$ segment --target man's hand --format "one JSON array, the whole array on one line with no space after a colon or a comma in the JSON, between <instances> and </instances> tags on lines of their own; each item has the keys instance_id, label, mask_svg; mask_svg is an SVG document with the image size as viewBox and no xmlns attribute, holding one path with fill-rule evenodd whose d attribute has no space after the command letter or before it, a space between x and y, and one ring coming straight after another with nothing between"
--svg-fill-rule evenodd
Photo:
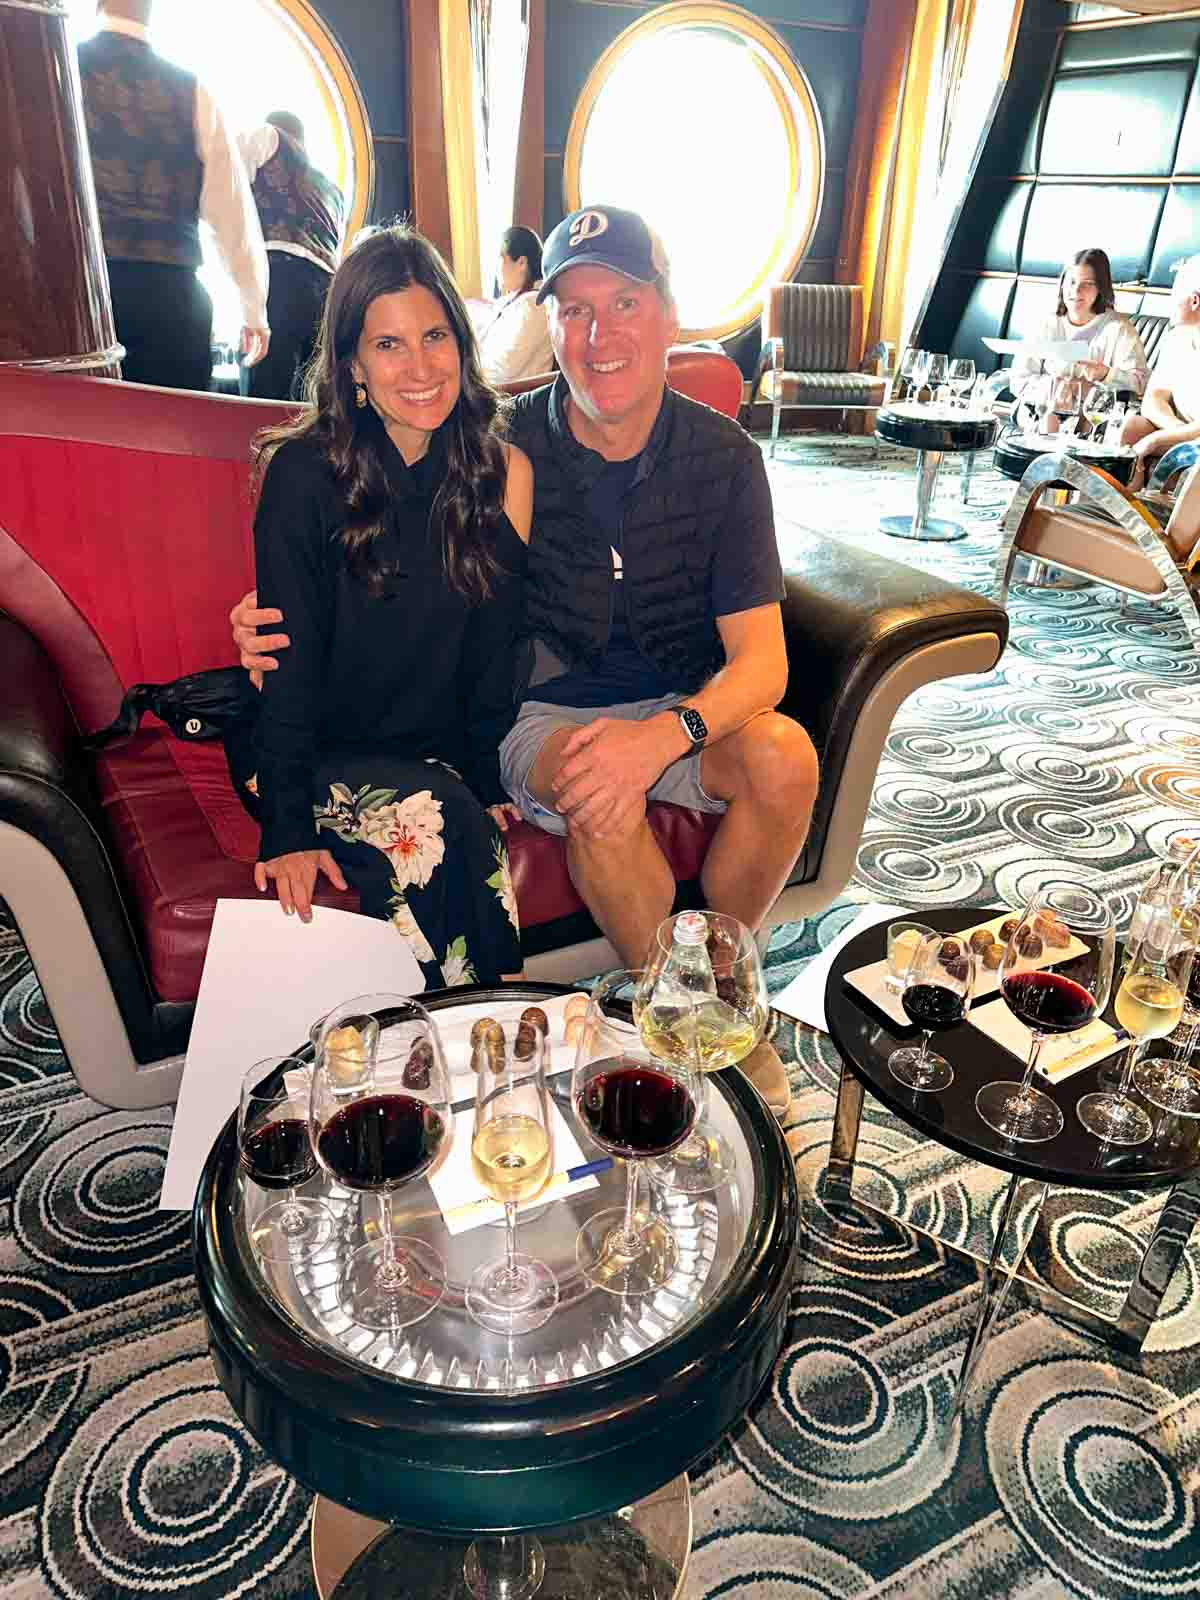
<instances>
[{"instance_id":1,"label":"man's hand","mask_svg":"<svg viewBox=\"0 0 1200 1600\"><path fill-rule=\"evenodd\" d=\"M322 871L336 888L344 890L348 887L342 872L328 850L314 849L289 853L255 865L254 880L259 892L265 892L269 881L275 881L279 901L285 914L298 913L302 922L310 923L312 915L312 896L318 874Z\"/></svg>"},{"instance_id":2,"label":"man's hand","mask_svg":"<svg viewBox=\"0 0 1200 1600\"><path fill-rule=\"evenodd\" d=\"M564 745L553 787L559 810L577 826L585 826L597 837L617 831L630 813L644 804L645 795L669 764L690 749L690 743L673 713L665 713L640 723L602 717L572 733Z\"/></svg>"},{"instance_id":3,"label":"man's hand","mask_svg":"<svg viewBox=\"0 0 1200 1600\"><path fill-rule=\"evenodd\" d=\"M272 625L283 622L283 613L275 608L257 609L257 591L252 589L232 609L229 617L235 643L239 649L241 664L249 672L256 686L261 689L263 673L276 670L279 664L269 652L289 648L291 638L285 633L260 636L257 631L259 627Z\"/></svg>"},{"instance_id":4,"label":"man's hand","mask_svg":"<svg viewBox=\"0 0 1200 1600\"><path fill-rule=\"evenodd\" d=\"M249 367L254 366L264 358L268 350L270 339L270 333L268 329L243 326L241 331L240 344L244 366Z\"/></svg>"}]
</instances>

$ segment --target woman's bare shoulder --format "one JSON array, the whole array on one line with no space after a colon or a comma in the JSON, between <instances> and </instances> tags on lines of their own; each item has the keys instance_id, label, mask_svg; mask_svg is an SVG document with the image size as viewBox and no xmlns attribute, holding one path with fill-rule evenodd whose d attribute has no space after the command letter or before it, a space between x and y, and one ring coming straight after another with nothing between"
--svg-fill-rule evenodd
<instances>
[{"instance_id":1,"label":"woman's bare shoulder","mask_svg":"<svg viewBox=\"0 0 1200 1600\"><path fill-rule=\"evenodd\" d=\"M506 444L507 471L504 509L514 529L523 542L528 543L532 519L533 475L531 463L524 451L514 444Z\"/></svg>"}]
</instances>

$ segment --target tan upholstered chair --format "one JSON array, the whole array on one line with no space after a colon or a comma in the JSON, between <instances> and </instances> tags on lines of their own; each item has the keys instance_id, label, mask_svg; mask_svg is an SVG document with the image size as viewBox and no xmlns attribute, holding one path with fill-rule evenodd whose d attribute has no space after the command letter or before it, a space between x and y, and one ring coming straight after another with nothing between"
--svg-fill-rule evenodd
<instances>
[{"instance_id":1,"label":"tan upholstered chair","mask_svg":"<svg viewBox=\"0 0 1200 1600\"><path fill-rule=\"evenodd\" d=\"M752 394L772 404L771 453L773 457L783 408L843 411L843 418L849 409L876 409L884 403L890 370L890 348L882 343L863 353L863 297L859 285L819 285L788 283L771 286L764 304L762 324L763 346Z\"/></svg>"},{"instance_id":2,"label":"tan upholstered chair","mask_svg":"<svg viewBox=\"0 0 1200 1600\"><path fill-rule=\"evenodd\" d=\"M1104 473L1062 454L1038 457L1025 472L1004 519L996 569L998 603L1005 605L1015 559L1025 555L1059 570L1091 579L1138 599L1172 604L1176 609L1196 649L1200 651L1200 462L1189 468L1171 505L1144 502ZM1079 492L1076 502L1062 507L1043 503L1045 492L1062 486Z\"/></svg>"}]
</instances>

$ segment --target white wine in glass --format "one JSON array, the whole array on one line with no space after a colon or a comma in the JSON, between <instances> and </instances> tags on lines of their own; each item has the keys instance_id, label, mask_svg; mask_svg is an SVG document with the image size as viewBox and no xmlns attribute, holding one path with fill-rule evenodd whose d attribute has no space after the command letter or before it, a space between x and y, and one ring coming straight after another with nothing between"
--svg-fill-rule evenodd
<instances>
[{"instance_id":1,"label":"white wine in glass","mask_svg":"<svg viewBox=\"0 0 1200 1600\"><path fill-rule=\"evenodd\" d=\"M548 1131L534 1118L523 1115L501 1116L477 1131L472 1143L472 1168L477 1181L491 1197L502 1204L519 1203L536 1195L544 1185L549 1175L551 1152Z\"/></svg>"},{"instance_id":2,"label":"white wine in glass","mask_svg":"<svg viewBox=\"0 0 1200 1600\"><path fill-rule=\"evenodd\" d=\"M1136 1040L1143 1041L1162 1038L1173 1032L1181 1019L1184 997L1174 981L1149 973L1126 974L1118 993L1114 1007L1116 1016L1122 1027Z\"/></svg>"}]
</instances>

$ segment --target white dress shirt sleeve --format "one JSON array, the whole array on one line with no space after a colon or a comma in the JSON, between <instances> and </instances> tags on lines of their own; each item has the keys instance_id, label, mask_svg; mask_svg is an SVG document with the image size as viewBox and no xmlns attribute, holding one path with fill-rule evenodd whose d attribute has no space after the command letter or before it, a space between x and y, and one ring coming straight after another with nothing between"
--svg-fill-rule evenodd
<instances>
[{"instance_id":1,"label":"white dress shirt sleeve","mask_svg":"<svg viewBox=\"0 0 1200 1600\"><path fill-rule=\"evenodd\" d=\"M212 230L223 266L235 283L241 299L243 322L247 328L267 332L267 298L269 269L260 223L241 154L235 147L221 112L202 84L197 84L195 103L195 136L204 174L199 204L199 216Z\"/></svg>"},{"instance_id":2,"label":"white dress shirt sleeve","mask_svg":"<svg viewBox=\"0 0 1200 1600\"><path fill-rule=\"evenodd\" d=\"M554 362L544 305L537 304L535 291L526 291L499 313L480 338L481 361L485 375L492 383L503 383L553 372Z\"/></svg>"},{"instance_id":3,"label":"white dress shirt sleeve","mask_svg":"<svg viewBox=\"0 0 1200 1600\"><path fill-rule=\"evenodd\" d=\"M240 136L238 142L249 180L252 183L261 167L274 156L278 149L279 135L277 128L268 123Z\"/></svg>"}]
</instances>

